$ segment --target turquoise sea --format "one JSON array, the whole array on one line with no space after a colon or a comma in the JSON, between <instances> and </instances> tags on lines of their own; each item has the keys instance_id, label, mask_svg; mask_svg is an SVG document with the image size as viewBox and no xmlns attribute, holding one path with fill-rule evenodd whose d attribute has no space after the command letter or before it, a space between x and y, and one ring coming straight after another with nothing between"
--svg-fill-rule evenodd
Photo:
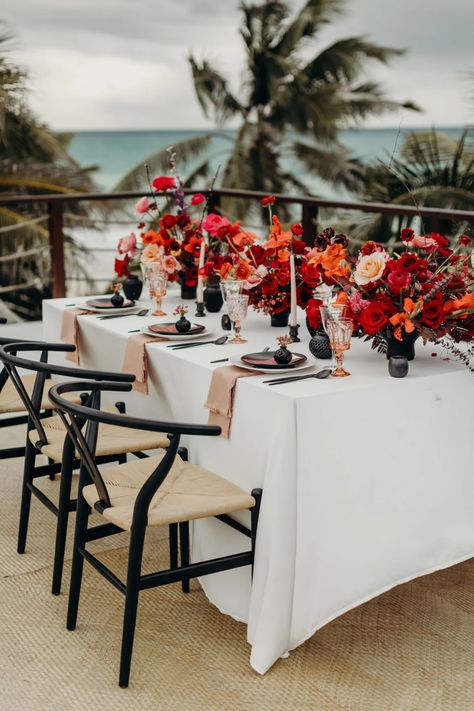
<instances>
[{"instance_id":1,"label":"turquoise sea","mask_svg":"<svg viewBox=\"0 0 474 711\"><path fill-rule=\"evenodd\" d=\"M132 130L128 131L79 131L74 135L70 148L72 155L83 166L98 165L98 170L94 175L100 189L111 190L124 175L151 155L170 146L178 146L180 141L196 136L203 135L208 131L190 130ZM390 156L399 149L403 142L403 138L411 129L387 128L389 129L358 129L342 131L340 135L341 142L351 150L354 156L366 161L376 159L389 160ZM221 137L213 139L209 152L213 155L213 162L217 165L224 162L232 144L233 131L224 131ZM313 193L321 193L335 195L333 189L323 185L315 178L304 176ZM437 128L455 138L459 137L461 128Z\"/></svg>"}]
</instances>

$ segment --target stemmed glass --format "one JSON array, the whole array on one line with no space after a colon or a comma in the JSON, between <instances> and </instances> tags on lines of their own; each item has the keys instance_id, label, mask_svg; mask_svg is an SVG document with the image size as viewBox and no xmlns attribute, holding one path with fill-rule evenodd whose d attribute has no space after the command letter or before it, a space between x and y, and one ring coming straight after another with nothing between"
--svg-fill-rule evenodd
<instances>
[{"instance_id":1,"label":"stemmed glass","mask_svg":"<svg viewBox=\"0 0 474 711\"><path fill-rule=\"evenodd\" d=\"M229 343L240 344L248 342L240 336L241 327L241 323L245 318L247 314L248 304L249 299L248 295L233 295L227 297L227 305L229 317L234 322L235 337L229 341Z\"/></svg>"},{"instance_id":2,"label":"stemmed glass","mask_svg":"<svg viewBox=\"0 0 474 711\"><path fill-rule=\"evenodd\" d=\"M166 315L161 306L163 296L166 296L167 276L167 272L157 268L151 268L148 273L148 277L150 285L150 289L151 295L156 299L156 310L151 314L155 316L162 316Z\"/></svg>"},{"instance_id":3,"label":"stemmed glass","mask_svg":"<svg viewBox=\"0 0 474 711\"><path fill-rule=\"evenodd\" d=\"M153 299L153 292L150 278L152 271L156 269L157 266L155 262L148 261L150 262L142 262L140 266L141 266L142 275L145 288L148 287L150 301L154 300Z\"/></svg>"},{"instance_id":4,"label":"stemmed glass","mask_svg":"<svg viewBox=\"0 0 474 711\"><path fill-rule=\"evenodd\" d=\"M327 326L331 347L335 354L336 360L336 369L330 374L334 377L345 377L351 374L343 369L344 351L350 348L351 339L353 328L353 323L352 319L342 318L337 319L328 319Z\"/></svg>"}]
</instances>

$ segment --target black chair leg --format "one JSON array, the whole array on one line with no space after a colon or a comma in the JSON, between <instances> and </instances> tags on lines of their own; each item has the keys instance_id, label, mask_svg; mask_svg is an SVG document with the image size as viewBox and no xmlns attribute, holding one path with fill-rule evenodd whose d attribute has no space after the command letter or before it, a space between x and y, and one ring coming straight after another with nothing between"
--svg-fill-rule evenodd
<instances>
[{"instance_id":1,"label":"black chair leg","mask_svg":"<svg viewBox=\"0 0 474 711\"><path fill-rule=\"evenodd\" d=\"M79 549L85 546L88 521L88 517L90 512L90 508L82 495L82 483L83 475L81 469L81 476L79 484L78 502L77 506L73 553L70 584L67 617L67 629L73 631L76 627L79 601L81 588L84 559Z\"/></svg>"},{"instance_id":2,"label":"black chair leg","mask_svg":"<svg viewBox=\"0 0 474 711\"><path fill-rule=\"evenodd\" d=\"M140 526L132 530L130 536L130 541L125 602L125 606L122 641L119 678L119 686L123 688L128 686L130 674L131 661L137 613L138 602L140 587L141 568L146 526L140 522Z\"/></svg>"},{"instance_id":3,"label":"black chair leg","mask_svg":"<svg viewBox=\"0 0 474 711\"><path fill-rule=\"evenodd\" d=\"M262 496L263 492L261 488L258 488L251 491L252 495L256 501L255 505L251 510L251 545L252 555L251 574L253 579L254 562L257 532L260 509Z\"/></svg>"},{"instance_id":4,"label":"black chair leg","mask_svg":"<svg viewBox=\"0 0 474 711\"><path fill-rule=\"evenodd\" d=\"M178 568L178 524L174 523L169 525L169 540L170 562L170 568Z\"/></svg>"},{"instance_id":5,"label":"black chair leg","mask_svg":"<svg viewBox=\"0 0 474 711\"><path fill-rule=\"evenodd\" d=\"M24 465L20 513L17 552L22 555L25 551L28 527L31 501L31 490L27 487L33 480L32 474L35 466L36 450L30 441L28 441L26 447Z\"/></svg>"},{"instance_id":6,"label":"black chair leg","mask_svg":"<svg viewBox=\"0 0 474 711\"><path fill-rule=\"evenodd\" d=\"M180 544L181 556L181 566L185 566L189 565L190 560L189 551L189 522L185 521L179 523ZM190 583L189 579L185 579L187 580L182 580L182 590L185 594L190 592Z\"/></svg>"},{"instance_id":7,"label":"black chair leg","mask_svg":"<svg viewBox=\"0 0 474 711\"><path fill-rule=\"evenodd\" d=\"M57 519L55 549L52 586L52 595L60 595L67 532L69 509L71 494L71 485L74 454L74 450L71 445L66 451L63 451L63 458L61 470L61 476Z\"/></svg>"}]
</instances>

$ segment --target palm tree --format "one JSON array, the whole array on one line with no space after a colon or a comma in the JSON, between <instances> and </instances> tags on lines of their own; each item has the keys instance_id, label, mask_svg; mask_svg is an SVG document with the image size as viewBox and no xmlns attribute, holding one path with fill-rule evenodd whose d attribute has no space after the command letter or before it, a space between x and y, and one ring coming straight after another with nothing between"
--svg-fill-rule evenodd
<instances>
[{"instance_id":1,"label":"palm tree","mask_svg":"<svg viewBox=\"0 0 474 711\"><path fill-rule=\"evenodd\" d=\"M474 128L465 128L458 140L434 130L408 133L400 150L399 157L392 157L389 162L379 161L366 167L362 174L364 187L363 192L364 199L390 204L433 207L464 210L474 210ZM385 242L396 238L402 227L411 225L411 219L382 215L375 218L362 218L354 227L354 233L359 236ZM442 225L443 232L448 234L463 228L450 221ZM418 226L424 231L431 229L430 223Z\"/></svg>"},{"instance_id":2,"label":"palm tree","mask_svg":"<svg viewBox=\"0 0 474 711\"><path fill-rule=\"evenodd\" d=\"M12 36L3 31L0 35L0 193L28 194L72 192L92 189L91 169L80 167L67 152L68 136L56 135L31 112L25 101L25 89L26 73L9 61L8 52L11 46ZM25 208L14 206L0 207L0 300L20 316L27 318L36 318L40 316L41 300L50 294L48 232L44 224L46 217L42 208L32 203ZM69 237L68 257L77 265L77 249ZM83 206L75 210L84 215Z\"/></svg>"},{"instance_id":3,"label":"palm tree","mask_svg":"<svg viewBox=\"0 0 474 711\"><path fill-rule=\"evenodd\" d=\"M368 59L386 63L392 58L402 54L402 50L378 46L364 37L352 37L340 40L327 47L318 44L320 31L341 12L345 0L310 0L291 18L288 3L277 0L268 0L252 4L244 2L240 5L243 20L240 32L246 50L246 63L243 82L238 93L233 93L226 78L207 60L198 61L192 54L189 59L197 97L205 115L214 119L218 128L237 118L240 123L235 139L227 136L233 143L219 182L226 187L265 191L271 193L293 189L306 194L307 188L300 178L301 166L336 184L359 188L361 166L355 161L349 161L346 149L338 141L339 130L371 115L399 109L401 105L386 98L376 83L360 79ZM190 147L194 156L209 145L210 136L205 136L187 145L174 147L180 157L187 160ZM244 201L226 200L226 210L243 218L248 207ZM166 153L162 152L147 160L153 169L162 169L166 164ZM120 182L119 188L136 187L138 173L136 168ZM206 160L194 166L193 177L208 173L211 157L207 156ZM291 169L286 166L296 160L300 168ZM401 106L411 109L417 108L407 101Z\"/></svg>"}]
</instances>

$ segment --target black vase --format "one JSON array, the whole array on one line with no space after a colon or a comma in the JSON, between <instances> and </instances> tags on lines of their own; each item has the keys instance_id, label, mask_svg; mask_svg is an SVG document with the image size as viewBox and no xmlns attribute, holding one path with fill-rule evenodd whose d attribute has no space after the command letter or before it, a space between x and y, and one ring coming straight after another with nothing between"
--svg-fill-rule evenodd
<instances>
[{"instance_id":1,"label":"black vase","mask_svg":"<svg viewBox=\"0 0 474 711\"><path fill-rule=\"evenodd\" d=\"M195 300L197 295L197 285L189 286L186 285L184 279L180 280L181 294L181 299L188 300Z\"/></svg>"},{"instance_id":2,"label":"black vase","mask_svg":"<svg viewBox=\"0 0 474 711\"><path fill-rule=\"evenodd\" d=\"M398 355L396 356L391 356L389 360L388 370L390 375L397 378L405 377L408 373L409 367L407 358L404 356Z\"/></svg>"},{"instance_id":3,"label":"black vase","mask_svg":"<svg viewBox=\"0 0 474 711\"><path fill-rule=\"evenodd\" d=\"M183 314L178 320L175 324L177 332L180 333L187 333L191 328L191 323Z\"/></svg>"},{"instance_id":4,"label":"black vase","mask_svg":"<svg viewBox=\"0 0 474 711\"><path fill-rule=\"evenodd\" d=\"M324 329L321 328L316 330L314 334L309 343L309 349L312 355L317 358L322 359L330 359L332 356L332 350L330 345L329 338Z\"/></svg>"},{"instance_id":5,"label":"black vase","mask_svg":"<svg viewBox=\"0 0 474 711\"><path fill-rule=\"evenodd\" d=\"M220 285L220 281L219 277L210 277L207 285L203 293L203 299L207 311L215 313L219 312L223 304L223 297Z\"/></svg>"},{"instance_id":6,"label":"black vase","mask_svg":"<svg viewBox=\"0 0 474 711\"><path fill-rule=\"evenodd\" d=\"M316 334L318 330L317 328L313 328L310 324L308 318L306 318L306 326L312 338Z\"/></svg>"},{"instance_id":7,"label":"black vase","mask_svg":"<svg viewBox=\"0 0 474 711\"><path fill-rule=\"evenodd\" d=\"M140 298L143 288L143 284L141 280L138 276L134 275L129 275L122 284L122 288L125 295L128 300L136 301Z\"/></svg>"},{"instance_id":8,"label":"black vase","mask_svg":"<svg viewBox=\"0 0 474 711\"><path fill-rule=\"evenodd\" d=\"M389 332L387 339L387 348L386 357L389 359L394 356L402 356L406 357L408 361L412 361L415 356L415 342L419 335L416 330L411 333L404 332L403 340L396 339L392 332Z\"/></svg>"},{"instance_id":9,"label":"black vase","mask_svg":"<svg viewBox=\"0 0 474 711\"><path fill-rule=\"evenodd\" d=\"M271 327L287 327L289 318L290 310L288 309L277 313L271 314Z\"/></svg>"}]
</instances>

